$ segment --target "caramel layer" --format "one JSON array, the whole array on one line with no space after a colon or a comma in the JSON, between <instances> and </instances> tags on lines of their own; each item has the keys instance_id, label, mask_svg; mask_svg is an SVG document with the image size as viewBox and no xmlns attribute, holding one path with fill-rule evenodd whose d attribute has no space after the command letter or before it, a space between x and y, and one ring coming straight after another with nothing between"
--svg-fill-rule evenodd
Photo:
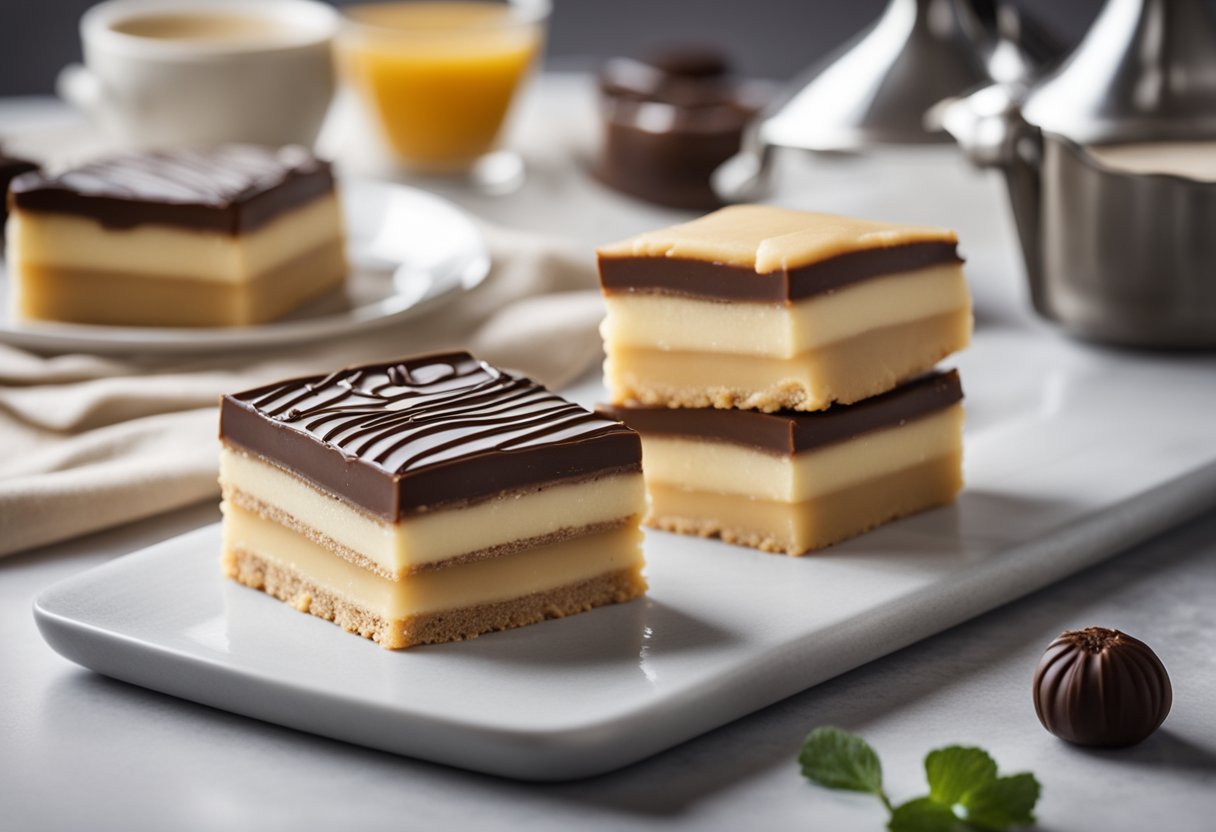
<instances>
[{"instance_id":1,"label":"caramel layer","mask_svg":"<svg viewBox=\"0 0 1216 832\"><path fill-rule=\"evenodd\" d=\"M245 551L226 551L224 556L230 578L285 602L298 610L335 623L347 631L368 638L389 649L472 639L487 633L538 623L547 619L560 618L610 604L627 602L644 594L647 587L638 567L631 567L515 599L478 605L460 610L423 614L401 619L388 619L363 609L287 567Z\"/></svg>"},{"instance_id":2,"label":"caramel layer","mask_svg":"<svg viewBox=\"0 0 1216 832\"><path fill-rule=\"evenodd\" d=\"M162 278L168 280L190 279L226 283L245 283L319 249L321 245L342 236L341 208L334 192L317 197L258 228L236 235L213 230L154 225L114 230L93 217L15 210L8 233L13 261L40 269L80 270Z\"/></svg>"},{"instance_id":3,"label":"caramel layer","mask_svg":"<svg viewBox=\"0 0 1216 832\"><path fill-rule=\"evenodd\" d=\"M595 577L642 566L641 533L636 525L539 547L505 557L485 560L418 574L394 582L350 563L289 529L229 503L224 503L225 574L235 576L234 553L247 552L289 571L358 608L383 619L399 621L420 615L446 612L515 599L569 585Z\"/></svg>"},{"instance_id":4,"label":"caramel layer","mask_svg":"<svg viewBox=\"0 0 1216 832\"><path fill-rule=\"evenodd\" d=\"M770 412L781 409L819 411L836 402L847 404L889 391L901 382L930 369L942 358L968 345L972 323L969 307L951 312L878 329L785 359L724 353L661 350L608 345L605 376L614 405L634 402L649 405L759 409Z\"/></svg>"},{"instance_id":5,"label":"caramel layer","mask_svg":"<svg viewBox=\"0 0 1216 832\"><path fill-rule=\"evenodd\" d=\"M40 265L17 261L14 284L17 314L24 319L112 325L210 327L251 325L274 320L312 299L343 284L347 271L343 242L335 238L244 283L182 278L166 275L153 275Z\"/></svg>"},{"instance_id":6,"label":"caramel layer","mask_svg":"<svg viewBox=\"0 0 1216 832\"><path fill-rule=\"evenodd\" d=\"M504 556L541 542L569 539L584 529L622 526L641 517L645 510L645 496L641 472L609 474L603 477L509 493L469 505L407 516L394 523L363 511L280 468L234 447L225 446L220 453L220 481L227 499L243 507L279 521L340 556L391 579L468 560Z\"/></svg>"},{"instance_id":7,"label":"caramel layer","mask_svg":"<svg viewBox=\"0 0 1216 832\"><path fill-rule=\"evenodd\" d=\"M679 488L662 484L648 483L651 505L646 524L668 531L706 537L719 537L727 542L754 547L765 551L799 555L837 543L891 521L936 506L951 503L962 486L960 450L834 492L796 503L742 498L738 495Z\"/></svg>"},{"instance_id":8,"label":"caramel layer","mask_svg":"<svg viewBox=\"0 0 1216 832\"><path fill-rule=\"evenodd\" d=\"M967 308L971 302L961 267L953 262L869 279L791 303L726 302L652 293L609 293L606 297L607 316L601 329L604 339L615 347L638 347L680 351L700 351L791 358L803 352L878 329Z\"/></svg>"},{"instance_id":9,"label":"caramel layer","mask_svg":"<svg viewBox=\"0 0 1216 832\"><path fill-rule=\"evenodd\" d=\"M642 433L647 487L663 486L781 502L798 503L839 492L943 456L962 454L963 406L956 404L940 411L824 447L784 457L736 444Z\"/></svg>"}]
</instances>

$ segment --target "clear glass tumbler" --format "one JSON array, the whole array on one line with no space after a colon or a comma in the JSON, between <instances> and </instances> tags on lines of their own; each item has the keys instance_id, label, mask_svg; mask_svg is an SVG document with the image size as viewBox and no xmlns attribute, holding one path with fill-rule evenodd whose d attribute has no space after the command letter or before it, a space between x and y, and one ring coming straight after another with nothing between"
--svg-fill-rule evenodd
<instances>
[{"instance_id":1,"label":"clear glass tumbler","mask_svg":"<svg viewBox=\"0 0 1216 832\"><path fill-rule=\"evenodd\" d=\"M521 85L539 60L550 8L549 0L415 0L352 5L342 10L347 21L339 40L340 66L381 131L396 161L408 172L425 176L466 177L481 190L509 190L523 181L523 164L518 154L501 147L503 128Z\"/></svg>"}]
</instances>

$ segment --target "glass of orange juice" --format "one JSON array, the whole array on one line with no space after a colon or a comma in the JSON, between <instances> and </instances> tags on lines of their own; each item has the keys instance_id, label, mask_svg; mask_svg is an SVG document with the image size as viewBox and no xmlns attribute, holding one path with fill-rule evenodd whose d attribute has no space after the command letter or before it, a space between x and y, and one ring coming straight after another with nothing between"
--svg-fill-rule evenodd
<instances>
[{"instance_id":1,"label":"glass of orange juice","mask_svg":"<svg viewBox=\"0 0 1216 832\"><path fill-rule=\"evenodd\" d=\"M343 9L348 24L339 42L340 63L347 78L365 102L397 161L411 173L473 175L474 181L492 188L515 176L522 179L522 163L517 155L499 149L503 126L517 92L541 50L550 6L548 0L413 0L352 5Z\"/></svg>"}]
</instances>

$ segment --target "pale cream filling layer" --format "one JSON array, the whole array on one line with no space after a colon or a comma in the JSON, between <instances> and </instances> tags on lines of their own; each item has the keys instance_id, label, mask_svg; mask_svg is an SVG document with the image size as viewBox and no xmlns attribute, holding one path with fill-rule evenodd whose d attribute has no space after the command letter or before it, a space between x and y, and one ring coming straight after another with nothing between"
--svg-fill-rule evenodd
<instances>
[{"instance_id":1,"label":"pale cream filling layer","mask_svg":"<svg viewBox=\"0 0 1216 832\"><path fill-rule=\"evenodd\" d=\"M643 434L644 471L648 483L794 504L838 491L962 450L963 406L958 405L893 428L870 432L856 438L792 456L779 456L732 443Z\"/></svg>"},{"instance_id":2,"label":"pale cream filling layer","mask_svg":"<svg viewBox=\"0 0 1216 832\"><path fill-rule=\"evenodd\" d=\"M635 523L629 527L526 550L510 556L474 562L392 581L351 564L287 528L224 502L224 546L231 551L245 551L275 563L368 612L389 620L399 620L422 614L448 611L514 599L642 565L641 532Z\"/></svg>"},{"instance_id":3,"label":"pale cream filling layer","mask_svg":"<svg viewBox=\"0 0 1216 832\"><path fill-rule=\"evenodd\" d=\"M229 447L222 448L220 462L221 485L234 488L286 514L337 543L369 559L393 575L504 544L554 534L562 530L583 527L642 515L645 510L644 484L641 473L617 474L594 480L552 486L528 493L509 494L464 507L407 516L394 524L363 513L273 465Z\"/></svg>"},{"instance_id":4,"label":"pale cream filling layer","mask_svg":"<svg viewBox=\"0 0 1216 832\"><path fill-rule=\"evenodd\" d=\"M950 263L866 280L789 304L773 304L749 302L720 302L649 293L611 294L606 297L607 315L600 331L609 346L622 345L668 350L725 353L791 358L807 350L852 337L874 329L938 315L967 307L971 301L961 266Z\"/></svg>"},{"instance_id":5,"label":"pale cream filling layer","mask_svg":"<svg viewBox=\"0 0 1216 832\"><path fill-rule=\"evenodd\" d=\"M23 263L60 268L242 283L343 235L341 213L336 194L317 198L281 215L256 230L239 235L146 224L130 229L108 229L94 219L66 214L14 211L9 217L7 231L10 267L19 271Z\"/></svg>"},{"instance_id":6,"label":"pale cream filling layer","mask_svg":"<svg viewBox=\"0 0 1216 832\"><path fill-rule=\"evenodd\" d=\"M898 383L924 371L969 342L972 325L970 309L965 309L886 327L805 352L788 359L736 354L663 350L615 345L609 349L604 373L614 404L636 400L642 403L678 405L688 407L744 407L770 411L783 408L819 411L834 402L851 403L893 389Z\"/></svg>"}]
</instances>

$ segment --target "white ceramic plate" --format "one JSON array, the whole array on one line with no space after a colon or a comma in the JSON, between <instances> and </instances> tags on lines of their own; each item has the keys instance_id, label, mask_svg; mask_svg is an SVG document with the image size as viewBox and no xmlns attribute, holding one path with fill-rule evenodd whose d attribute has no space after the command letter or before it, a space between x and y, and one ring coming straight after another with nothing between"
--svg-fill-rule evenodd
<instances>
[{"instance_id":1,"label":"white ceramic plate","mask_svg":"<svg viewBox=\"0 0 1216 832\"><path fill-rule=\"evenodd\" d=\"M479 284L489 272L490 258L484 239L469 217L452 203L431 194L404 186L371 180L347 179L339 183L348 239L348 254L352 267L346 287L309 304L281 320L263 325L238 328L158 328L22 322L14 320L8 307L8 278L0 264L0 342L47 352L87 351L97 353L177 352L202 353L279 346L334 337L419 315Z\"/></svg>"},{"instance_id":2,"label":"white ceramic plate","mask_svg":"<svg viewBox=\"0 0 1216 832\"><path fill-rule=\"evenodd\" d=\"M1216 359L1110 353L1069 343L1038 330L999 328L984 332L958 361L968 397L967 488L957 505L909 518L814 556L795 559L654 531L645 538L651 591L647 599L462 643L390 652L219 576L219 528L205 528L71 578L41 595L34 608L39 627L51 646L68 658L103 674L226 710L360 744L485 772L526 779L566 779L603 772L645 757L1085 568L1216 503ZM570 392L584 403L604 396L597 382Z\"/></svg>"}]
</instances>

